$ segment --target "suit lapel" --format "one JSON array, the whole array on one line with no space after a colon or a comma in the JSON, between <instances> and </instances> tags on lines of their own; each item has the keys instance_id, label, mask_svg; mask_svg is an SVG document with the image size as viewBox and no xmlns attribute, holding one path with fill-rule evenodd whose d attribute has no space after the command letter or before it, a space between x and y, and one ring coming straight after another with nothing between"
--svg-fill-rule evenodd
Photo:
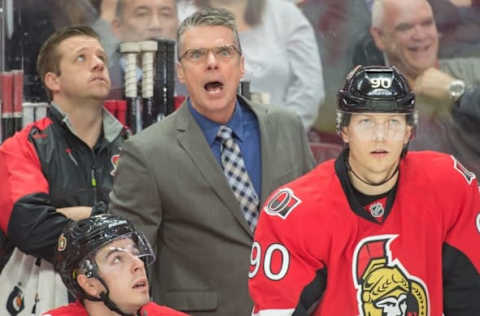
<instances>
[{"instance_id":1,"label":"suit lapel","mask_svg":"<svg viewBox=\"0 0 480 316\"><path fill-rule=\"evenodd\" d=\"M232 213L244 230L251 234L251 232L241 210L238 202L230 188L228 183L222 171L209 147L203 133L190 112L187 105L184 103L178 111L176 120L177 132L177 138L180 145L185 151L192 161L197 167L207 183L209 183L212 189Z\"/></svg>"},{"instance_id":2,"label":"suit lapel","mask_svg":"<svg viewBox=\"0 0 480 316\"><path fill-rule=\"evenodd\" d=\"M248 105L256 115L258 120L260 133L261 161L262 168L261 181L261 199L260 210L269 194L274 188L273 180L275 172L275 164L271 162L275 161L273 157L276 154L274 144L272 143L270 135L274 135L272 129L273 127L268 119L268 108Z\"/></svg>"}]
</instances>

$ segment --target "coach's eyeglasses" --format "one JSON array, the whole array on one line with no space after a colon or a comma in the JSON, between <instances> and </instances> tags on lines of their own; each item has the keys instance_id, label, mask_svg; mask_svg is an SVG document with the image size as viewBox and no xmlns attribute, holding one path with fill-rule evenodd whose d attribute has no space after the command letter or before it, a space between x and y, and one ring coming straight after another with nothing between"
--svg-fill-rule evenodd
<instances>
[{"instance_id":1,"label":"coach's eyeglasses","mask_svg":"<svg viewBox=\"0 0 480 316\"><path fill-rule=\"evenodd\" d=\"M214 53L215 58L221 61L227 61L232 59L236 54L240 54L239 49L234 45L224 45L226 46L221 46L210 48L200 48L188 49L179 57L179 61L186 60L193 63L205 63L210 52Z\"/></svg>"}]
</instances>

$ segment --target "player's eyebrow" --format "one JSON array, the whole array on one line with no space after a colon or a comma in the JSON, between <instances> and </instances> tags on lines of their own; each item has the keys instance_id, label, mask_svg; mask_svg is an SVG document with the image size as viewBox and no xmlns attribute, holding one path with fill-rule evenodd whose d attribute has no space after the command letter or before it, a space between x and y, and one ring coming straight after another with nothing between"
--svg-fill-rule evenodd
<instances>
[{"instance_id":1,"label":"player's eyebrow","mask_svg":"<svg viewBox=\"0 0 480 316\"><path fill-rule=\"evenodd\" d=\"M124 251L125 249L118 247L110 247L108 252L106 252L103 256L103 258L108 259L112 254Z\"/></svg>"}]
</instances>

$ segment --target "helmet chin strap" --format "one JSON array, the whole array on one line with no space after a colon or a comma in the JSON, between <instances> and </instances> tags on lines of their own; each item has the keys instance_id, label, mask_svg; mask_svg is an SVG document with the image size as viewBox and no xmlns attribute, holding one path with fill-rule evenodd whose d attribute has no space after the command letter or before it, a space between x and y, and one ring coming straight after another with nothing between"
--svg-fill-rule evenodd
<instances>
[{"instance_id":1,"label":"helmet chin strap","mask_svg":"<svg viewBox=\"0 0 480 316\"><path fill-rule=\"evenodd\" d=\"M104 304L111 310L117 313L122 316L136 316L133 314L129 314L125 313L122 311L120 309L109 297L108 292L102 292L100 295L100 297Z\"/></svg>"},{"instance_id":2,"label":"helmet chin strap","mask_svg":"<svg viewBox=\"0 0 480 316\"><path fill-rule=\"evenodd\" d=\"M364 179L355 173L347 159L345 159L348 171L350 171L357 179L366 184L372 186L380 186L386 183L392 179L398 172L399 171L398 164L397 165L395 170L392 174L392 175L385 179L379 182L372 182Z\"/></svg>"},{"instance_id":3,"label":"helmet chin strap","mask_svg":"<svg viewBox=\"0 0 480 316\"><path fill-rule=\"evenodd\" d=\"M102 301L106 307L122 316L135 316L134 314L126 313L121 310L120 309L117 305L117 304L112 301L109 296L109 289L108 287L102 278L97 275L96 278L102 283L106 290L100 293L100 298L96 298L95 301Z\"/></svg>"}]
</instances>

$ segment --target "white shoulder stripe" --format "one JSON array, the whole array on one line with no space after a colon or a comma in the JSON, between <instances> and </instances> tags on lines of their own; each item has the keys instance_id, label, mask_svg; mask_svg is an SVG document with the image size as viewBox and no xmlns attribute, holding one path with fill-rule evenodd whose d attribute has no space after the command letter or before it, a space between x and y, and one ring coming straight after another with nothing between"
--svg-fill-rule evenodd
<instances>
[{"instance_id":1,"label":"white shoulder stripe","mask_svg":"<svg viewBox=\"0 0 480 316\"><path fill-rule=\"evenodd\" d=\"M252 316L291 316L295 310L293 309L270 309L266 310L261 310L256 313L252 312Z\"/></svg>"}]
</instances>

